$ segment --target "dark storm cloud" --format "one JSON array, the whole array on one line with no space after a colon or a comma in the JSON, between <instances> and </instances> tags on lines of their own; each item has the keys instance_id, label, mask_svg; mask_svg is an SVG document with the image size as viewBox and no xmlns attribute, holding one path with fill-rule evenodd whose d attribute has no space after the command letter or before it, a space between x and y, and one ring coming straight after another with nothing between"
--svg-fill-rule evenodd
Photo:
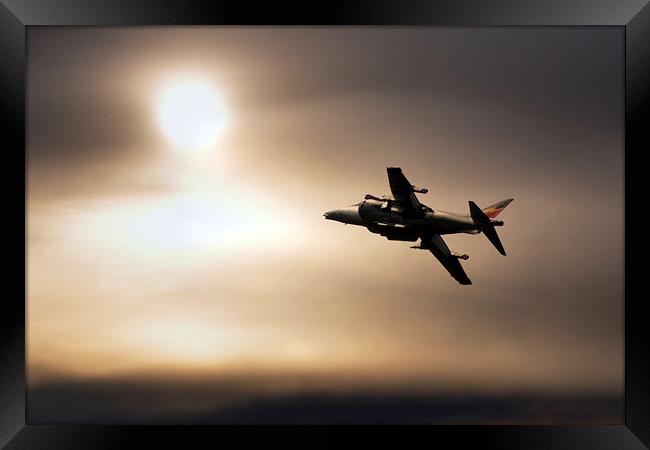
<instances>
[{"instance_id":1,"label":"dark storm cloud","mask_svg":"<svg viewBox=\"0 0 650 450\"><path fill-rule=\"evenodd\" d=\"M344 424L580 424L619 424L624 402L619 394L559 395L515 392L473 393L458 391L410 392L402 390L375 392L366 388L331 389L308 377L303 377L298 388L263 389L269 382L268 374L253 375L246 373L220 379L207 380L177 379L141 379L125 378L94 380L59 380L31 387L28 398L31 424L67 423L111 424L119 417L122 424L316 424L321 423Z\"/></svg>"}]
</instances>

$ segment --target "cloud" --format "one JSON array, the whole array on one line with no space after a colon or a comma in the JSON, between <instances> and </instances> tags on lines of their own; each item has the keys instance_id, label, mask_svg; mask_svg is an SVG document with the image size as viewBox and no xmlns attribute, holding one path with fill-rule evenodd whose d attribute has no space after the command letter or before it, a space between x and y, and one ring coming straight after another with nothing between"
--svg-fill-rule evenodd
<instances>
[{"instance_id":1,"label":"cloud","mask_svg":"<svg viewBox=\"0 0 650 450\"><path fill-rule=\"evenodd\" d=\"M64 407L71 422L84 415L102 421L127 414L131 421L162 419L270 417L286 401L286 417L295 417L307 403L324 412L319 418L347 418L335 405L344 403L370 421L383 419L368 412L376 406L388 420L423 421L483 420L510 421L519 414L530 420L576 420L580 410L565 410L573 400L584 407L586 421L619 416L615 400L623 385L623 126L622 31L610 28L534 29L151 29L68 29L30 29L28 119L28 295L29 361L34 403L29 415L45 420ZM386 165L401 165L412 182L430 189L422 201L435 209L465 212L468 199L483 205L514 196L515 201L501 216L507 224L499 230L509 256L502 258L483 236L446 235L449 247L472 255L464 265L475 285L460 287L431 256L356 228L323 220L321 212L359 201L365 193L387 193ZM210 152L192 157L173 151L154 127L151 88L172 72L199 71L223 92L233 123ZM393 389L413 383L425 391L388 396L386 386L365 392L357 381L360 373L376 375ZM176 378L127 376L146 367L188 370L188 385ZM332 373L332 385L315 375L294 389L277 388L305 371ZM131 398L152 405L151 411L129 413ZM222 367L236 367L241 383L222 377ZM203 404L201 413L183 410L188 401ZM395 416L388 413L392 401L405 405ZM506 392L503 402L488 397L489 392ZM214 381L195 381L199 378L216 373ZM462 398L457 409L449 391ZM259 367L285 374L274 377ZM474 405L471 392L480 392Z\"/></svg>"},{"instance_id":2,"label":"cloud","mask_svg":"<svg viewBox=\"0 0 650 450\"><path fill-rule=\"evenodd\" d=\"M587 395L545 395L523 392L503 392L481 393L446 390L421 391L378 386L372 382L353 381L336 379L336 388L332 388L331 376L257 373L247 371L208 379L132 376L98 379L60 379L30 387L28 400L31 423L65 423L110 424L118 421L123 424L236 424L240 423L257 424L381 424L622 424L623 401L619 393L602 393Z\"/></svg>"}]
</instances>

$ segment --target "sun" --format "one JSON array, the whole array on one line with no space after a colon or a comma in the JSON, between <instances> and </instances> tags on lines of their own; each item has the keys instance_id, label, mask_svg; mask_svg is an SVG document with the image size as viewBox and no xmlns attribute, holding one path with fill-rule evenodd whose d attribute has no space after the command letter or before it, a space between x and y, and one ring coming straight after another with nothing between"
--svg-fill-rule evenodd
<instances>
[{"instance_id":1,"label":"sun","mask_svg":"<svg viewBox=\"0 0 650 450\"><path fill-rule=\"evenodd\" d=\"M214 143L216 139L226 126L227 118L221 97L215 87L208 82L197 78L183 78L167 82L159 91L156 97L155 113L158 126L166 137L175 147L185 150L194 150L204 148Z\"/></svg>"}]
</instances>

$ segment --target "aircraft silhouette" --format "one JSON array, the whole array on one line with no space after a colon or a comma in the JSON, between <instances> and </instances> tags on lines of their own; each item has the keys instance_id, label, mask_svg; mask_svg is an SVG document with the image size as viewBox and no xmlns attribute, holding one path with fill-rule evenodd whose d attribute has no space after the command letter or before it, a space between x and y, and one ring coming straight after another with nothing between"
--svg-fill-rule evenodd
<instances>
[{"instance_id":1,"label":"aircraft silhouette","mask_svg":"<svg viewBox=\"0 0 650 450\"><path fill-rule=\"evenodd\" d=\"M473 201L469 201L469 214L457 213L435 210L419 202L415 193L427 194L427 188L417 188L409 182L399 167L388 167L387 172L392 195L374 196L367 193L363 201L347 208L329 211L323 214L326 219L365 227L371 232L385 236L388 240L409 241L414 242L420 239L420 244L411 248L429 250L440 262L455 280L464 285L472 284L459 261L468 259L469 255L450 251L440 235L460 233L476 234L483 233L503 256L507 255L494 227L505 224L494 218L512 202L513 198L500 201L481 210Z\"/></svg>"}]
</instances>

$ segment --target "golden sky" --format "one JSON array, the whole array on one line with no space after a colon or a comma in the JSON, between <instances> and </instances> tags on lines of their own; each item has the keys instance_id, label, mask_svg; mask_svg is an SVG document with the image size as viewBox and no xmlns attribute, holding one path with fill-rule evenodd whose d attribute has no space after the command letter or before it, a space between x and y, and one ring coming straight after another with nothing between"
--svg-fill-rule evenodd
<instances>
[{"instance_id":1,"label":"golden sky","mask_svg":"<svg viewBox=\"0 0 650 450\"><path fill-rule=\"evenodd\" d=\"M623 124L622 31L608 28L533 29L323 28L40 28L28 30L28 231L27 260L28 370L31 387L62 380L252 377L272 391L300 391L306 385L324 390L356 389L509 392L623 394ZM428 252L409 250L410 243L390 242L361 228L323 220L322 212L359 202L365 193L388 194L385 166L401 166L411 181L430 190L419 198L434 209L466 212L468 199L484 206L512 196L516 200L500 217L507 223L498 230L509 256L501 257L483 236L445 236L449 247L472 255L463 265L475 284L460 287ZM160 99L184 83L196 87L206 114L217 114L218 127L200 148L187 149L173 124L198 126L192 109Z\"/></svg>"}]
</instances>

